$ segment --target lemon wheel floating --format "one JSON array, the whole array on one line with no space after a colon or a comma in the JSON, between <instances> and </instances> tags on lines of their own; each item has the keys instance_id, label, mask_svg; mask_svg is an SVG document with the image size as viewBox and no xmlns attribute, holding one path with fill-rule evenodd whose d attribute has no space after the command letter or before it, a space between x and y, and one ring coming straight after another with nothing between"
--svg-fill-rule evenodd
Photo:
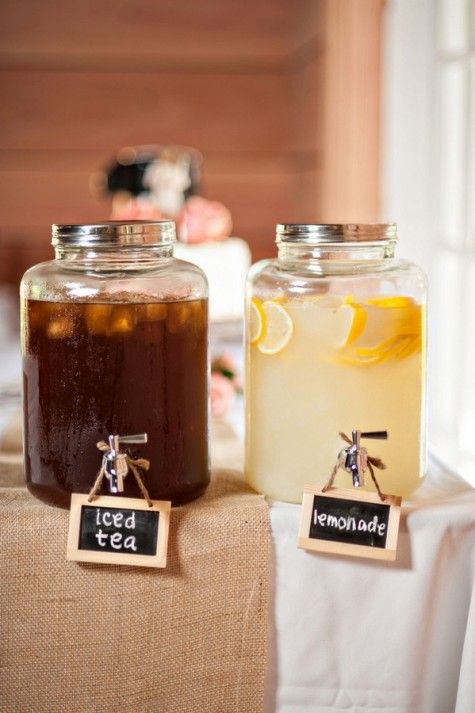
<instances>
[{"instance_id":1,"label":"lemon wheel floating","mask_svg":"<svg viewBox=\"0 0 475 713\"><path fill-rule=\"evenodd\" d=\"M264 316L265 329L263 334L257 342L257 347L261 353L271 355L276 354L283 350L289 342L293 333L293 322L285 308L277 302L269 301L262 302L262 309Z\"/></svg>"}]
</instances>

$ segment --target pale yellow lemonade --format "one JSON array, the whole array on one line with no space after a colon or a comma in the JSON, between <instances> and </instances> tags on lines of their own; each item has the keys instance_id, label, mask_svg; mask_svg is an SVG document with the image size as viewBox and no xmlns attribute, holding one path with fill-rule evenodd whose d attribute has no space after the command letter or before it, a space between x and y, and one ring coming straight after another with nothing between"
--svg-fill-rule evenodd
<instances>
[{"instance_id":1,"label":"pale yellow lemonade","mask_svg":"<svg viewBox=\"0 0 475 713\"><path fill-rule=\"evenodd\" d=\"M246 477L253 487L273 498L290 502L301 502L304 484L323 484L328 478L340 449L345 446L337 432L388 430L388 441L361 441L370 454L379 456L388 467L376 473L381 489L385 492L408 497L420 484L424 466L421 445L423 423L425 310L410 297L403 296L371 297L335 296L327 294L322 296L262 300L255 297L248 303L246 427ZM351 476L340 470L335 485L351 488ZM374 489L369 473L366 473L366 489Z\"/></svg>"}]
</instances>

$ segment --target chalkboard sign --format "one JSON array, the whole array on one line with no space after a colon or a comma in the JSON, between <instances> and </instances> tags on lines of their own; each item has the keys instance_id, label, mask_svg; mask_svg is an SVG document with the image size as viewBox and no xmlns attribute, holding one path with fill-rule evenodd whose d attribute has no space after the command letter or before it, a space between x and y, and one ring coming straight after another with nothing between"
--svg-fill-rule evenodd
<instances>
[{"instance_id":1,"label":"chalkboard sign","mask_svg":"<svg viewBox=\"0 0 475 713\"><path fill-rule=\"evenodd\" d=\"M386 495L383 503L376 493L366 492L356 489L344 489L330 488L326 493L316 488L306 487L304 493L298 543L299 548L323 552L389 560L395 560L399 525L401 497Z\"/></svg>"},{"instance_id":2,"label":"chalkboard sign","mask_svg":"<svg viewBox=\"0 0 475 713\"><path fill-rule=\"evenodd\" d=\"M152 567L166 567L168 533L171 502L166 501L152 501L151 507L142 499L129 498L118 496L100 496L92 502L88 502L88 495L72 494L67 554L69 560L110 564L121 564Z\"/></svg>"}]
</instances>

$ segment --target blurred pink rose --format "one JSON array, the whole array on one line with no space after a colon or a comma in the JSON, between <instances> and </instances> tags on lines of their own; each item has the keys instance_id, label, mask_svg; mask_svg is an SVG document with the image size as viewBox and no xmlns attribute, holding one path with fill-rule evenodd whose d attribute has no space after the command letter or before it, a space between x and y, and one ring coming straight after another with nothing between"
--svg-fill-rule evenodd
<instances>
[{"instance_id":1,"label":"blurred pink rose","mask_svg":"<svg viewBox=\"0 0 475 713\"><path fill-rule=\"evenodd\" d=\"M213 417L223 417L233 403L235 396L235 392L232 381L218 372L211 373L211 409Z\"/></svg>"},{"instance_id":2,"label":"blurred pink rose","mask_svg":"<svg viewBox=\"0 0 475 713\"><path fill-rule=\"evenodd\" d=\"M230 211L222 204L218 202L214 202L198 196L192 196L186 202L180 214L176 219L178 237L182 242L194 243L223 240L231 234L232 228L232 220ZM151 200L146 197L132 197L124 199L122 195L113 201L112 218L116 220L162 220L167 218Z\"/></svg>"},{"instance_id":3,"label":"blurred pink rose","mask_svg":"<svg viewBox=\"0 0 475 713\"><path fill-rule=\"evenodd\" d=\"M187 200L183 209L177 221L179 239L185 242L192 243L221 240L230 236L232 228L232 220L230 211L222 204L218 202L213 202L199 196L192 196Z\"/></svg>"},{"instance_id":4,"label":"blurred pink rose","mask_svg":"<svg viewBox=\"0 0 475 713\"><path fill-rule=\"evenodd\" d=\"M113 220L162 220L164 217L160 211L151 201L146 198L130 198L129 200L120 202L116 201L113 206Z\"/></svg>"}]
</instances>

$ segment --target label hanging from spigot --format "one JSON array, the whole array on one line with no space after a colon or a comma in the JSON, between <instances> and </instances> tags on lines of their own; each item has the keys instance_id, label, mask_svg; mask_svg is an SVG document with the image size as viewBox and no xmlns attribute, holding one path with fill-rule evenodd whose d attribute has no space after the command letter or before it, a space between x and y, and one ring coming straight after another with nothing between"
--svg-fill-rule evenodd
<instances>
[{"instance_id":1,"label":"label hanging from spigot","mask_svg":"<svg viewBox=\"0 0 475 713\"><path fill-rule=\"evenodd\" d=\"M126 436L110 435L107 441L97 442L97 448L103 453L101 467L89 494L72 493L71 499L67 559L76 561L165 568L167 559L167 548L171 505L170 501L151 500L139 470L149 470L149 461L142 458L132 458L122 446L147 443L147 433ZM129 473L133 474L144 499L120 496L124 489L124 481ZM105 479L113 496L103 496L100 492Z\"/></svg>"},{"instance_id":2,"label":"label hanging from spigot","mask_svg":"<svg viewBox=\"0 0 475 713\"><path fill-rule=\"evenodd\" d=\"M375 475L375 469L383 470L387 466L377 457L369 455L367 450L361 446L360 438L379 439L388 439L388 431L376 431L364 432L354 429L351 440L345 433L340 433L341 438L349 445L339 452L329 479L323 488L307 486L304 489L298 543L299 548L321 552L387 560L394 560L396 555L400 516L401 497L382 493ZM333 483L340 467L351 475L353 489L334 488ZM364 476L368 469L377 493L360 490L365 484Z\"/></svg>"}]
</instances>

